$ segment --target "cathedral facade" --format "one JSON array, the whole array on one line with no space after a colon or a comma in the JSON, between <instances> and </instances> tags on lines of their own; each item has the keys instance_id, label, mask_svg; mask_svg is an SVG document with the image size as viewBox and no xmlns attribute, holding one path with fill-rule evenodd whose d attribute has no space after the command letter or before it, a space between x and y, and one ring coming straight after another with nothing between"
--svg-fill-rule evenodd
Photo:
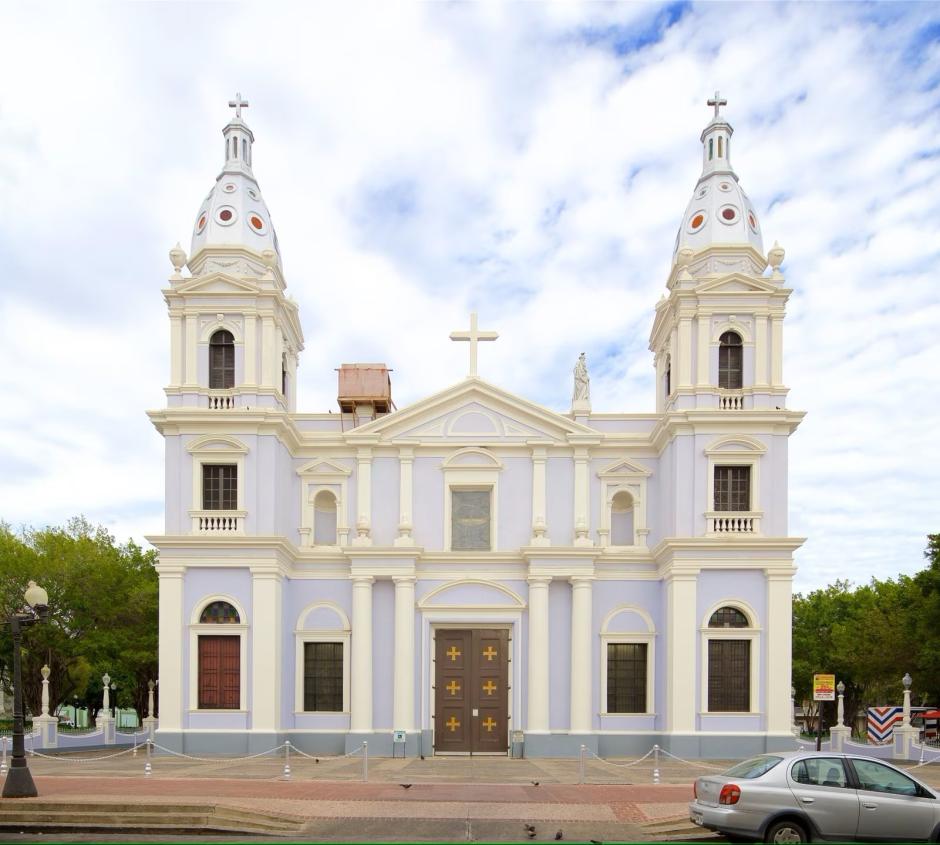
<instances>
[{"instance_id":1,"label":"cathedral facade","mask_svg":"<svg viewBox=\"0 0 940 845\"><path fill-rule=\"evenodd\" d=\"M368 741L370 754L523 753L529 756L578 755L581 744L603 756L644 753L655 743L681 756L731 756L791 746L791 594L794 552L802 542L787 530L788 439L804 415L787 409L783 372L783 322L789 290L780 271L783 249L764 251L759 220L729 161L732 132L716 93L713 117L702 133L702 173L681 221L663 297L655 307L649 345L657 378L655 412L592 414L586 362L577 361L570 411L552 411L478 377L477 345L496 336L476 325L451 337L468 343L470 374L456 384L399 410L392 405L388 370L380 363L341 366L338 413L300 413L296 407L296 372L304 341L297 305L287 296L278 240L252 166L254 138L234 100L235 116L224 129L225 165L196 215L189 256L178 246L169 253L174 270L164 291L171 325L171 362L166 408L148 413L166 445L166 533L148 538L160 552L159 743L184 751L257 752L287 740L309 753L342 754Z\"/></svg>"}]
</instances>

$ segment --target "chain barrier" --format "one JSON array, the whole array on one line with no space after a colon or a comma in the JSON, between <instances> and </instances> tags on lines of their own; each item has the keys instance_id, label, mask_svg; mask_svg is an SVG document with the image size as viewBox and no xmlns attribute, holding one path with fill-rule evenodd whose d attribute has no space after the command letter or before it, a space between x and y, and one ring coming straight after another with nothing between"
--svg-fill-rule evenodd
<instances>
[{"instance_id":1,"label":"chain barrier","mask_svg":"<svg viewBox=\"0 0 940 845\"><path fill-rule=\"evenodd\" d=\"M199 762L216 763L216 764L238 762L254 759L269 755L281 750L286 744L282 743L270 749L252 755L233 757L225 757L205 758L174 751L170 749L151 741L150 744L154 748L174 756Z\"/></svg>"},{"instance_id":2,"label":"chain barrier","mask_svg":"<svg viewBox=\"0 0 940 845\"><path fill-rule=\"evenodd\" d=\"M641 757L634 761L627 763L616 763L612 761L604 759L591 750L586 748L585 749L586 752L599 761L607 765L619 768L630 768L642 762L652 755L653 755L656 748L652 748Z\"/></svg>"},{"instance_id":3,"label":"chain barrier","mask_svg":"<svg viewBox=\"0 0 940 845\"><path fill-rule=\"evenodd\" d=\"M51 755L36 751L31 752L33 756L60 762L83 763L91 763L119 757L132 752L135 749L129 748L116 753L97 757L76 758L68 756Z\"/></svg>"},{"instance_id":4,"label":"chain barrier","mask_svg":"<svg viewBox=\"0 0 940 845\"><path fill-rule=\"evenodd\" d=\"M726 766L715 766L713 765L690 761L680 757L664 749L660 749L661 753L680 762L694 767L710 769L723 772L729 768Z\"/></svg>"},{"instance_id":5,"label":"chain barrier","mask_svg":"<svg viewBox=\"0 0 940 845\"><path fill-rule=\"evenodd\" d=\"M294 745L291 745L292 752L308 759L314 759L319 763L327 763L346 759L354 756L363 751L364 744L343 755L334 755L330 756L310 754L303 751Z\"/></svg>"}]
</instances>

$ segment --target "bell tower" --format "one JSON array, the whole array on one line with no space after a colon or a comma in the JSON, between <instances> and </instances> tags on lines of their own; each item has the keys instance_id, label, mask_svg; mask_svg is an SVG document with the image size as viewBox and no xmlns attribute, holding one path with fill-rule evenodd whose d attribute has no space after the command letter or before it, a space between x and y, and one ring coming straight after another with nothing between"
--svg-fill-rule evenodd
<instances>
[{"instance_id":1,"label":"bell tower","mask_svg":"<svg viewBox=\"0 0 940 845\"><path fill-rule=\"evenodd\" d=\"M730 149L733 128L720 108L728 103L717 93L707 103L714 108L714 115L701 134L703 168L678 229L666 294L658 302L649 347L654 354L656 373L656 405L658 413L708 408L732 411L784 408L787 390L783 382L783 318L790 293L780 269L785 251L777 244L764 256L762 230L756 213L731 164Z\"/></svg>"},{"instance_id":2,"label":"bell tower","mask_svg":"<svg viewBox=\"0 0 940 845\"><path fill-rule=\"evenodd\" d=\"M223 168L196 214L189 257L178 243L169 253L173 269L168 288L163 290L171 323L171 354L170 381L165 390L169 407L188 407L218 411L234 411L245 408L267 408L293 412L296 408L296 372L303 341L297 306L285 293L286 287L278 241L269 212L252 169L254 136L242 117L242 109L250 105L238 95L229 105L236 113L223 130L225 152Z\"/></svg>"}]
</instances>

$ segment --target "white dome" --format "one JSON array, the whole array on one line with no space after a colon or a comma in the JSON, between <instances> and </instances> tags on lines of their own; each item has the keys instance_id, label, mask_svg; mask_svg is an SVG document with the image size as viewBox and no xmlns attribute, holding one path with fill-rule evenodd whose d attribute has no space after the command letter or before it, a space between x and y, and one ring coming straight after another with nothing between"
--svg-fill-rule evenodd
<instances>
[{"instance_id":1,"label":"white dome","mask_svg":"<svg viewBox=\"0 0 940 845\"><path fill-rule=\"evenodd\" d=\"M716 115L701 134L703 146L703 171L683 216L677 236L674 255L684 248L697 252L711 246L721 245L750 246L763 255L762 236L759 219L751 202L741 187L730 161L730 143L733 130L725 117Z\"/></svg>"},{"instance_id":2,"label":"white dome","mask_svg":"<svg viewBox=\"0 0 940 845\"><path fill-rule=\"evenodd\" d=\"M195 219L190 254L194 258L204 247L222 247L231 246L244 247L259 253L272 249L277 255L279 264L281 259L276 235L269 212L251 168L253 136L246 124L239 118L235 118L224 129L226 156L225 165L214 186L201 205Z\"/></svg>"}]
</instances>

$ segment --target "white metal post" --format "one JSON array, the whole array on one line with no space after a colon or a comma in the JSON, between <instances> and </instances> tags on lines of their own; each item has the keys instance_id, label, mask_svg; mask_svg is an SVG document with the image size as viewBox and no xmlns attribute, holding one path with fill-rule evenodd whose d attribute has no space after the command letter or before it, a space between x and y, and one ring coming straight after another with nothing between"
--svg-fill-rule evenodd
<instances>
[{"instance_id":1,"label":"white metal post","mask_svg":"<svg viewBox=\"0 0 940 845\"><path fill-rule=\"evenodd\" d=\"M655 743L653 748L654 754L653 784L660 784L660 747Z\"/></svg>"},{"instance_id":2,"label":"white metal post","mask_svg":"<svg viewBox=\"0 0 940 845\"><path fill-rule=\"evenodd\" d=\"M290 762L290 751L291 743L287 739L285 742L285 753L284 776L285 780L290 780L291 775Z\"/></svg>"},{"instance_id":3,"label":"white metal post","mask_svg":"<svg viewBox=\"0 0 940 845\"><path fill-rule=\"evenodd\" d=\"M579 751L579 784L583 785L585 781L585 754L586 746L582 744Z\"/></svg>"},{"instance_id":4,"label":"white metal post","mask_svg":"<svg viewBox=\"0 0 940 845\"><path fill-rule=\"evenodd\" d=\"M362 745L363 751L363 757L362 782L368 782L368 745L367 741L363 741Z\"/></svg>"}]
</instances>

